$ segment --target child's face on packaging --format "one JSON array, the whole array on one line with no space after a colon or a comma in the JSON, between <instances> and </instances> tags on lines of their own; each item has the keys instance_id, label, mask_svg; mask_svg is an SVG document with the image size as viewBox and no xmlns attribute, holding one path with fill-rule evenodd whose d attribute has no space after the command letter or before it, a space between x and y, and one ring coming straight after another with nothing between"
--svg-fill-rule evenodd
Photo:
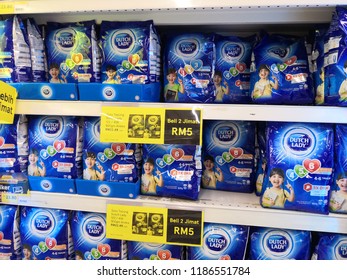
<instances>
[{"instance_id":1,"label":"child's face on packaging","mask_svg":"<svg viewBox=\"0 0 347 280\"><path fill-rule=\"evenodd\" d=\"M204 163L206 170L212 170L214 166L214 162L210 160L205 160Z\"/></svg>"},{"instance_id":2,"label":"child's face on packaging","mask_svg":"<svg viewBox=\"0 0 347 280\"><path fill-rule=\"evenodd\" d=\"M273 187L281 187L282 183L283 185L284 179L281 175L277 174L275 174L270 177L270 181Z\"/></svg>"},{"instance_id":3,"label":"child's face on packaging","mask_svg":"<svg viewBox=\"0 0 347 280\"><path fill-rule=\"evenodd\" d=\"M262 79L267 79L269 75L269 71L266 69L261 69L259 72L259 77Z\"/></svg>"},{"instance_id":4,"label":"child's face on packaging","mask_svg":"<svg viewBox=\"0 0 347 280\"><path fill-rule=\"evenodd\" d=\"M221 83L222 79L219 75L214 75L213 80L214 83L218 85Z\"/></svg>"},{"instance_id":5,"label":"child's face on packaging","mask_svg":"<svg viewBox=\"0 0 347 280\"><path fill-rule=\"evenodd\" d=\"M347 178L342 178L336 181L336 182L341 191L343 191L347 192Z\"/></svg>"},{"instance_id":6,"label":"child's face on packaging","mask_svg":"<svg viewBox=\"0 0 347 280\"><path fill-rule=\"evenodd\" d=\"M92 157L87 157L85 161L87 167L90 168L91 168L95 165L96 159Z\"/></svg>"},{"instance_id":7,"label":"child's face on packaging","mask_svg":"<svg viewBox=\"0 0 347 280\"><path fill-rule=\"evenodd\" d=\"M116 74L116 71L115 71L111 69L112 70L108 70L106 73L109 79L113 79Z\"/></svg>"},{"instance_id":8,"label":"child's face on packaging","mask_svg":"<svg viewBox=\"0 0 347 280\"><path fill-rule=\"evenodd\" d=\"M59 74L59 69L55 68L51 68L49 71L50 74L52 78L57 78Z\"/></svg>"},{"instance_id":9,"label":"child's face on packaging","mask_svg":"<svg viewBox=\"0 0 347 280\"><path fill-rule=\"evenodd\" d=\"M168 82L170 83L174 83L176 79L177 75L176 77L176 74L168 74L167 77Z\"/></svg>"},{"instance_id":10,"label":"child's face on packaging","mask_svg":"<svg viewBox=\"0 0 347 280\"><path fill-rule=\"evenodd\" d=\"M151 174L154 168L154 167L151 163L147 162L146 162L143 167L146 174Z\"/></svg>"},{"instance_id":11,"label":"child's face on packaging","mask_svg":"<svg viewBox=\"0 0 347 280\"><path fill-rule=\"evenodd\" d=\"M34 154L30 154L29 157L29 163L32 164L36 163L38 161L38 157Z\"/></svg>"}]
</instances>

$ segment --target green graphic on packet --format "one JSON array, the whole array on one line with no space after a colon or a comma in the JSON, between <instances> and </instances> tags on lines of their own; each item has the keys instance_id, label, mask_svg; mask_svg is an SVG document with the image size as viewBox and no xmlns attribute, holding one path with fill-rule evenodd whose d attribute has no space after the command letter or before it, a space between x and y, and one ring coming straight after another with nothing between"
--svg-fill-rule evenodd
<instances>
[{"instance_id":1,"label":"green graphic on packet","mask_svg":"<svg viewBox=\"0 0 347 280\"><path fill-rule=\"evenodd\" d=\"M40 249L42 253L44 253L48 251L48 247L44 241L40 241L42 242L39 242L38 246Z\"/></svg>"},{"instance_id":2,"label":"green graphic on packet","mask_svg":"<svg viewBox=\"0 0 347 280\"><path fill-rule=\"evenodd\" d=\"M278 64L278 67L280 71L284 71L288 66L288 65L284 63L282 64Z\"/></svg>"},{"instance_id":3,"label":"green graphic on packet","mask_svg":"<svg viewBox=\"0 0 347 280\"><path fill-rule=\"evenodd\" d=\"M229 152L223 152L222 157L227 163L231 162L234 158Z\"/></svg>"},{"instance_id":4,"label":"green graphic on packet","mask_svg":"<svg viewBox=\"0 0 347 280\"><path fill-rule=\"evenodd\" d=\"M91 253L94 259L98 259L101 257L101 253L97 250L99 249L93 248L91 251Z\"/></svg>"},{"instance_id":5,"label":"green graphic on packet","mask_svg":"<svg viewBox=\"0 0 347 280\"><path fill-rule=\"evenodd\" d=\"M236 68L232 67L231 67L229 71L230 71L231 75L234 77L238 75L239 73L239 72Z\"/></svg>"},{"instance_id":6,"label":"green graphic on packet","mask_svg":"<svg viewBox=\"0 0 347 280\"><path fill-rule=\"evenodd\" d=\"M301 165L295 165L294 170L297 175L301 178L305 177L308 173L308 171Z\"/></svg>"}]
</instances>

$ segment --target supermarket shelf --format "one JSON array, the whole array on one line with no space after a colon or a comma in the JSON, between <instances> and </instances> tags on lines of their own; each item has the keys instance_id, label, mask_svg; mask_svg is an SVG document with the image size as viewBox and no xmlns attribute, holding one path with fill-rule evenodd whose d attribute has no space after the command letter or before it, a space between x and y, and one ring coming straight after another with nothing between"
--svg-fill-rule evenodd
<instances>
[{"instance_id":1,"label":"supermarket shelf","mask_svg":"<svg viewBox=\"0 0 347 280\"><path fill-rule=\"evenodd\" d=\"M18 204L24 206L42 207L51 208L87 211L105 213L108 204L141 206L174 209L204 211L205 222L224 223L244 225L284 228L331 232L347 233L347 215L332 214L326 215L274 209L266 209L261 207L259 203L259 198L253 194L248 194L208 190L202 189L199 201L190 201L186 200L160 197L140 196L136 199L131 199L107 198L90 196L32 192L30 196L18 198Z\"/></svg>"},{"instance_id":2,"label":"supermarket shelf","mask_svg":"<svg viewBox=\"0 0 347 280\"><path fill-rule=\"evenodd\" d=\"M174 108L200 108L203 112L203 119L208 120L238 120L261 121L276 121L299 122L326 123L346 123L347 108L340 107L320 106L314 106L260 105L253 104L249 105L219 104L207 104L165 103L150 103L118 102L79 101L51 101L29 100L17 100L16 109L16 114L39 115L60 115L83 116L100 116L102 106L125 107Z\"/></svg>"}]
</instances>

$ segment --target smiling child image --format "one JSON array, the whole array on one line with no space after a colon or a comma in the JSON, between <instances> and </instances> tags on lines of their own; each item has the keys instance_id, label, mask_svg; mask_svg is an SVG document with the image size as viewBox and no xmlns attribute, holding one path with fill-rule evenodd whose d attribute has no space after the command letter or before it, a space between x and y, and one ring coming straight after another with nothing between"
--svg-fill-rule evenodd
<instances>
[{"instance_id":1,"label":"smiling child image","mask_svg":"<svg viewBox=\"0 0 347 280\"><path fill-rule=\"evenodd\" d=\"M144 194L156 194L156 186L163 187L163 179L161 174L159 170L156 170L157 177L153 175L154 167L154 161L152 158L148 158L144 164L143 167L144 174L142 174L141 179L141 193Z\"/></svg>"},{"instance_id":2,"label":"smiling child image","mask_svg":"<svg viewBox=\"0 0 347 280\"><path fill-rule=\"evenodd\" d=\"M345 173L340 173L337 178L336 183L338 187L338 190L334 191L331 192L331 196L329 204L329 209L334 212L347 212L347 203L345 202L347 199L347 172L343 172Z\"/></svg>"},{"instance_id":3,"label":"smiling child image","mask_svg":"<svg viewBox=\"0 0 347 280\"><path fill-rule=\"evenodd\" d=\"M270 98L272 95L272 89L278 90L277 89L279 88L278 79L274 76L272 77L273 81L269 80L270 70L269 66L263 64L261 65L260 65L258 70L259 72L259 77L260 79L255 83L254 88L254 89L251 95L253 99L260 98L260 97L264 98L265 97Z\"/></svg>"},{"instance_id":4,"label":"smiling child image","mask_svg":"<svg viewBox=\"0 0 347 280\"><path fill-rule=\"evenodd\" d=\"M34 149L32 150L31 150L28 158L29 162L28 169L28 175L31 176L39 176L44 177L46 174L46 168L44 163L41 159L39 163L39 158L38 151Z\"/></svg>"},{"instance_id":5,"label":"smiling child image","mask_svg":"<svg viewBox=\"0 0 347 280\"><path fill-rule=\"evenodd\" d=\"M83 179L86 180L94 180L103 181L105 178L105 172L102 166L96 161L96 157L94 153L92 152L88 152L86 153L85 164L86 168L83 171ZM95 166L96 164L96 167L100 170L96 170Z\"/></svg>"}]
</instances>

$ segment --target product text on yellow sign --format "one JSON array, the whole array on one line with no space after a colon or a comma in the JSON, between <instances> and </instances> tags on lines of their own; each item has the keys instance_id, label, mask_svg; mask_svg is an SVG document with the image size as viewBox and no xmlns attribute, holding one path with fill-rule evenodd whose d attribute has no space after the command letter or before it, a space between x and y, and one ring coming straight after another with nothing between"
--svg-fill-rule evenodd
<instances>
[{"instance_id":1,"label":"product text on yellow sign","mask_svg":"<svg viewBox=\"0 0 347 280\"><path fill-rule=\"evenodd\" d=\"M17 92L15 88L1 81L0 82L0 123L3 124L12 124L14 119L15 109L17 96Z\"/></svg>"}]
</instances>

